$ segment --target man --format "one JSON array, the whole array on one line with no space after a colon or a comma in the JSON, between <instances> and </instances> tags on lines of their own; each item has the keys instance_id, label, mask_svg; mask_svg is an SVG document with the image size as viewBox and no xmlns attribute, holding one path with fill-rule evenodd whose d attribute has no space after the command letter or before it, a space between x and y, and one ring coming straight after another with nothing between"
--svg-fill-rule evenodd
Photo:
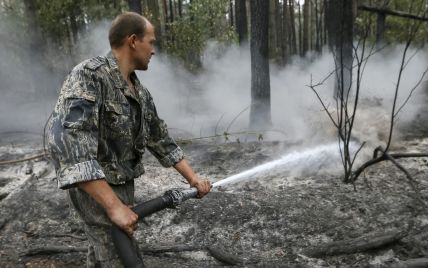
<instances>
[{"instance_id":1,"label":"man","mask_svg":"<svg viewBox=\"0 0 428 268\"><path fill-rule=\"evenodd\" d=\"M202 197L210 191L210 181L198 178L184 157L183 151L169 135L165 123L159 118L152 98L147 89L142 86L134 71L139 70L147 70L150 59L154 54L154 27L147 19L136 13L127 12L120 15L113 21L109 33L111 51L106 57L96 57L85 61L76 66L67 77L61 89L60 95L49 123L48 139L49 149L56 169L59 188L68 190L70 201L83 222L90 246L88 252L88 267L115 267L121 265L110 238L111 221L131 236L137 227L138 216L128 207L134 204L134 179L144 173L142 157L146 147L165 167L173 166L188 182L193 187L198 188L198 196Z\"/></svg>"}]
</instances>

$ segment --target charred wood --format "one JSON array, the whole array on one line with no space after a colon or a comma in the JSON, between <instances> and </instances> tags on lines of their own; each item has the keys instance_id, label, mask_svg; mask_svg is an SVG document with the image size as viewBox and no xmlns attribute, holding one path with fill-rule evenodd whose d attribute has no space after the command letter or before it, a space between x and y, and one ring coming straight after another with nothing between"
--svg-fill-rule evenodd
<instances>
[{"instance_id":1,"label":"charred wood","mask_svg":"<svg viewBox=\"0 0 428 268\"><path fill-rule=\"evenodd\" d=\"M408 232L406 231L394 231L384 234L376 234L368 235L352 239L340 241L336 241L311 247L303 251L304 255L317 258L318 257L338 255L345 254L351 254L368 251L369 250L378 249L394 243L399 241L406 236L407 236Z\"/></svg>"},{"instance_id":2,"label":"charred wood","mask_svg":"<svg viewBox=\"0 0 428 268\"><path fill-rule=\"evenodd\" d=\"M206 250L214 258L220 262L226 265L235 265L243 263L243 260L220 249L218 247L208 246L207 247L198 245L172 245L170 246L146 247L140 248L140 251L145 254L154 255L163 253L172 252L176 253L190 251L199 251ZM38 247L30 249L23 255L26 256L49 255L54 254L62 254L74 252L86 252L88 247L81 247L59 246L45 246L43 247Z\"/></svg>"}]
</instances>

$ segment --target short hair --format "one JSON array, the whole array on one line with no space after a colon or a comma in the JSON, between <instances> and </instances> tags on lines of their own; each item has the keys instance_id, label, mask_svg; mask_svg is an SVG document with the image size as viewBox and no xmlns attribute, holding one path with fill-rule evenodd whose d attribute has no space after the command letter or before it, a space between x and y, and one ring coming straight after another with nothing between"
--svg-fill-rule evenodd
<instances>
[{"instance_id":1,"label":"short hair","mask_svg":"<svg viewBox=\"0 0 428 268\"><path fill-rule=\"evenodd\" d=\"M125 38L126 38L134 34L139 38L143 38L146 29L147 19L143 16L137 13L133 12L124 12L116 17L113 21L110 28L109 33L109 40L111 48L117 48L123 45Z\"/></svg>"}]
</instances>

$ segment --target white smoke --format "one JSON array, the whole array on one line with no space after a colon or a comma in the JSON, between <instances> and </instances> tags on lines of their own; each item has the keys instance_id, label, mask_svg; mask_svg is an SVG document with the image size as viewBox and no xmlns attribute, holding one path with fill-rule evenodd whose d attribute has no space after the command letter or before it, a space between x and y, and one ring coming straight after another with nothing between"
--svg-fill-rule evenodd
<instances>
[{"instance_id":1,"label":"white smoke","mask_svg":"<svg viewBox=\"0 0 428 268\"><path fill-rule=\"evenodd\" d=\"M187 72L184 67L162 54L156 54L152 59L148 72L138 72L141 81L151 92L154 97L160 116L164 118L173 132L184 137L210 136L216 133L245 131L248 125L251 81L249 47L230 46L226 48L215 44L210 44L203 56L204 71L197 75ZM334 69L333 56L325 50L322 55L311 60L299 59L283 67L271 65L271 94L273 131L267 134L264 138L279 139L311 143L336 139L336 133L315 95L308 86L311 82L318 83ZM386 131L389 120L392 100L403 50L403 46L397 46L371 57L366 66L361 88L361 108L358 112L355 132L359 141L370 140L375 144L385 135L379 133ZM46 97L46 102L38 104L14 94L18 89L22 90L23 80L27 85L32 83L26 75L8 75L8 79L0 82L1 97L0 130L27 130L30 114L32 123L31 128L39 131L53 106L55 98L65 74L59 73L47 73L43 80L52 81L50 95ZM77 52L74 56L81 60L93 56L106 54L109 49L107 37L109 22L101 22L90 29L80 43ZM426 68L428 53L424 50L410 49L408 55L418 52L407 65L400 84L399 105L403 102ZM419 109L422 91L420 87L413 95L400 116L401 123L412 120ZM7 56L7 40L1 39L0 44L2 55L1 73L24 73L18 64L13 64L12 58ZM334 111L333 88L333 77L317 88L327 105ZM27 57L27 51L22 51L16 57Z\"/></svg>"}]
</instances>

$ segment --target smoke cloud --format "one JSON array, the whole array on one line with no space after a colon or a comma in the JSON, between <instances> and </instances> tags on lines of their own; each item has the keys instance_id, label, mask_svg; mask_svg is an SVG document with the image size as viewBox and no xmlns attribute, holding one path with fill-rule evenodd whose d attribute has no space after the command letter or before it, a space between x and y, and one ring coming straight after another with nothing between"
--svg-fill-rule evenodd
<instances>
[{"instance_id":1,"label":"smoke cloud","mask_svg":"<svg viewBox=\"0 0 428 268\"><path fill-rule=\"evenodd\" d=\"M148 71L138 73L140 80L152 93L160 116L165 119L175 136L183 138L206 136L227 132L234 133L247 131L251 91L250 56L249 47L240 48L236 46L226 47L213 43L208 46L203 58L204 71L197 75L189 73L185 68L175 61L162 54L156 54L152 59ZM322 55L308 59L295 59L289 64L283 67L271 65L271 97L273 129L264 135L265 139L284 140L308 145L336 139L336 132L316 96L308 86L313 80L314 85L324 79L334 68L333 56L325 51ZM60 87L66 73L48 69L35 62L34 51L29 51L24 48L11 47L11 41L2 38L0 42L1 68L0 90L2 94L0 101L0 131L33 131L41 133L44 124L53 108ZM397 46L372 56L365 67L360 93L361 100L358 112L354 139L375 144L383 140L387 134L392 102L404 46ZM74 60L62 55L66 67L70 62L108 53L109 48L107 37L109 22L102 22L93 26L82 40L73 56ZM427 50L410 49L408 55L416 54L407 64L400 83L399 106L403 103L427 66L428 58ZM400 123L408 122L414 118L423 104L421 101L423 92L422 84L413 94L409 102L400 114ZM333 113L336 105L333 98L334 75L316 89L325 103ZM3 25L0 34L6 36L13 31L13 27L8 28ZM31 74L31 68L37 68L42 75L35 80ZM57 56L61 51L49 51ZM245 135L238 136L241 140L245 139Z\"/></svg>"}]
</instances>

